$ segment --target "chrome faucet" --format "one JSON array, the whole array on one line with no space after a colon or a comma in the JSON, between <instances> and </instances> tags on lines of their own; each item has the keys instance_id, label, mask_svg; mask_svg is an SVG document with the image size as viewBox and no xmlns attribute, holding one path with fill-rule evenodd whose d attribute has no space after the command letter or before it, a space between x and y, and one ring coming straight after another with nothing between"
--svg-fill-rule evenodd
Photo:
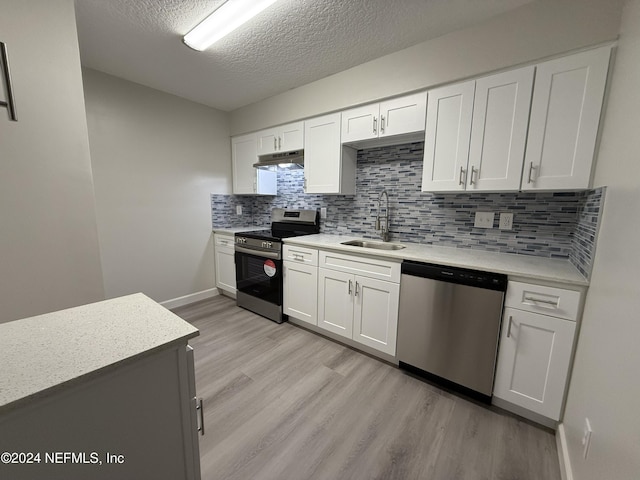
<instances>
[{"instance_id":1,"label":"chrome faucet","mask_svg":"<svg viewBox=\"0 0 640 480\"><path fill-rule=\"evenodd\" d=\"M389 197L386 189L383 189L378 198L377 213L375 228L377 231L381 231L381 236L383 241L387 243L390 239L389 226ZM385 214L384 216L385 224L381 226L380 213L381 208L380 206L381 200L383 195L386 197Z\"/></svg>"}]
</instances>

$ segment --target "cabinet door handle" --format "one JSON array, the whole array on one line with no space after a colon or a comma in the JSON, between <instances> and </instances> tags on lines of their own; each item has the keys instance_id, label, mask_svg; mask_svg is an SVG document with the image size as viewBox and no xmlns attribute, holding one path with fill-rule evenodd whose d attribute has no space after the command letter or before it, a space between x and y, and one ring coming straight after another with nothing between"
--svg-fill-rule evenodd
<instances>
[{"instance_id":1,"label":"cabinet door handle","mask_svg":"<svg viewBox=\"0 0 640 480\"><path fill-rule=\"evenodd\" d=\"M530 162L530 166L528 174L528 178L527 183L529 184L533 182L534 181L532 178L532 172L534 169L535 168L533 162Z\"/></svg>"},{"instance_id":2,"label":"cabinet door handle","mask_svg":"<svg viewBox=\"0 0 640 480\"><path fill-rule=\"evenodd\" d=\"M373 133L376 134L377 134L377 117L373 117Z\"/></svg>"},{"instance_id":3,"label":"cabinet door handle","mask_svg":"<svg viewBox=\"0 0 640 480\"><path fill-rule=\"evenodd\" d=\"M471 167L470 180L470 185L474 185L474 174L479 172L477 171L474 166Z\"/></svg>"},{"instance_id":4,"label":"cabinet door handle","mask_svg":"<svg viewBox=\"0 0 640 480\"><path fill-rule=\"evenodd\" d=\"M253 186L253 192L256 193L257 193L257 181L254 181Z\"/></svg>"},{"instance_id":5,"label":"cabinet door handle","mask_svg":"<svg viewBox=\"0 0 640 480\"><path fill-rule=\"evenodd\" d=\"M513 316L509 316L509 320L507 332L507 337L508 339L511 335L512 317Z\"/></svg>"},{"instance_id":6,"label":"cabinet door handle","mask_svg":"<svg viewBox=\"0 0 640 480\"><path fill-rule=\"evenodd\" d=\"M554 306L554 307L558 307L558 301L556 300L551 300L541 299L533 297L524 297L524 300L533 302L538 303L548 304Z\"/></svg>"},{"instance_id":7,"label":"cabinet door handle","mask_svg":"<svg viewBox=\"0 0 640 480\"><path fill-rule=\"evenodd\" d=\"M278 138L278 149L281 150L282 148L282 141L280 135Z\"/></svg>"},{"instance_id":8,"label":"cabinet door handle","mask_svg":"<svg viewBox=\"0 0 640 480\"><path fill-rule=\"evenodd\" d=\"M4 42L0 42L0 62L2 65L2 72L6 89L6 93L7 97L6 101L0 101L0 106L6 107L8 111L10 120L17 121L17 114L13 95L13 91L8 60L8 56L6 44Z\"/></svg>"},{"instance_id":9,"label":"cabinet door handle","mask_svg":"<svg viewBox=\"0 0 640 480\"><path fill-rule=\"evenodd\" d=\"M348 285L348 294L351 295L352 293L352 280L349 280Z\"/></svg>"},{"instance_id":10,"label":"cabinet door handle","mask_svg":"<svg viewBox=\"0 0 640 480\"><path fill-rule=\"evenodd\" d=\"M274 150L277 150L277 139L274 135Z\"/></svg>"},{"instance_id":11,"label":"cabinet door handle","mask_svg":"<svg viewBox=\"0 0 640 480\"><path fill-rule=\"evenodd\" d=\"M466 182L466 173L463 167L461 165L460 169L459 180L459 185L464 185Z\"/></svg>"},{"instance_id":12,"label":"cabinet door handle","mask_svg":"<svg viewBox=\"0 0 640 480\"><path fill-rule=\"evenodd\" d=\"M304 177L303 184L303 189L306 193L307 185L307 179L308 178Z\"/></svg>"},{"instance_id":13,"label":"cabinet door handle","mask_svg":"<svg viewBox=\"0 0 640 480\"><path fill-rule=\"evenodd\" d=\"M381 115L381 123L380 127L381 133L384 133L385 129L385 116L383 115Z\"/></svg>"},{"instance_id":14,"label":"cabinet door handle","mask_svg":"<svg viewBox=\"0 0 640 480\"><path fill-rule=\"evenodd\" d=\"M358 296L359 294L359 283L357 280L355 283L355 296Z\"/></svg>"},{"instance_id":15,"label":"cabinet door handle","mask_svg":"<svg viewBox=\"0 0 640 480\"><path fill-rule=\"evenodd\" d=\"M196 408L199 414L199 420L200 418L199 424L197 430L203 437L205 433L204 418L203 398L199 398L198 401Z\"/></svg>"}]
</instances>

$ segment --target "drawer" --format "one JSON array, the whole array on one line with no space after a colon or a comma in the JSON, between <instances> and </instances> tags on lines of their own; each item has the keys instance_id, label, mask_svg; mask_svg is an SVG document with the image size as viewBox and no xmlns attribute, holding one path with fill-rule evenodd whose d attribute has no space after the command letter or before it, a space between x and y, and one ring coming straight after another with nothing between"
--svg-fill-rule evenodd
<instances>
[{"instance_id":1,"label":"drawer","mask_svg":"<svg viewBox=\"0 0 640 480\"><path fill-rule=\"evenodd\" d=\"M577 291L518 282L509 281L505 301L505 306L523 310L575 321L578 315L581 297L581 292Z\"/></svg>"},{"instance_id":2,"label":"drawer","mask_svg":"<svg viewBox=\"0 0 640 480\"><path fill-rule=\"evenodd\" d=\"M318 250L309 248L285 244L283 247L283 260L314 266L318 266Z\"/></svg>"},{"instance_id":3,"label":"drawer","mask_svg":"<svg viewBox=\"0 0 640 480\"><path fill-rule=\"evenodd\" d=\"M234 248L234 235L214 234L214 238L215 244L218 247L227 247Z\"/></svg>"},{"instance_id":4,"label":"drawer","mask_svg":"<svg viewBox=\"0 0 640 480\"><path fill-rule=\"evenodd\" d=\"M321 250L319 253L319 266L325 268L387 281L398 283L400 282L401 266L401 261L395 262L374 257L369 257L340 254Z\"/></svg>"}]
</instances>

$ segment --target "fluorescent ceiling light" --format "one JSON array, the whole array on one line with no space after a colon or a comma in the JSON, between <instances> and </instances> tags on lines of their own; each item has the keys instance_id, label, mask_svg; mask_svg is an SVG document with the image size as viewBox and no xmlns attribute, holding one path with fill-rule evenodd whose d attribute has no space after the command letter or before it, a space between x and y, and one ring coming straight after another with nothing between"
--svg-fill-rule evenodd
<instances>
[{"instance_id":1,"label":"fluorescent ceiling light","mask_svg":"<svg viewBox=\"0 0 640 480\"><path fill-rule=\"evenodd\" d=\"M201 52L234 30L277 1L278 0L228 0L182 38L186 45Z\"/></svg>"}]
</instances>

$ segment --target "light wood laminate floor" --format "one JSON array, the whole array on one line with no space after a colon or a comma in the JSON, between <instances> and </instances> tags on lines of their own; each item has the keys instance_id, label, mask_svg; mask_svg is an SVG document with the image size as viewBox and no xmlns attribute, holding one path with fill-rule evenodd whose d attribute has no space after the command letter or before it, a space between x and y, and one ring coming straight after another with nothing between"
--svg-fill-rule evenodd
<instances>
[{"instance_id":1,"label":"light wood laminate floor","mask_svg":"<svg viewBox=\"0 0 640 480\"><path fill-rule=\"evenodd\" d=\"M195 350L197 391L204 398L206 434L200 441L202 480L411 479L448 480L452 479L559 480L560 475L554 434L506 414L494 411L438 389L394 367L288 323L279 325L236 306L234 300L220 296L173 311L200 329L201 335L190 342Z\"/></svg>"}]
</instances>

